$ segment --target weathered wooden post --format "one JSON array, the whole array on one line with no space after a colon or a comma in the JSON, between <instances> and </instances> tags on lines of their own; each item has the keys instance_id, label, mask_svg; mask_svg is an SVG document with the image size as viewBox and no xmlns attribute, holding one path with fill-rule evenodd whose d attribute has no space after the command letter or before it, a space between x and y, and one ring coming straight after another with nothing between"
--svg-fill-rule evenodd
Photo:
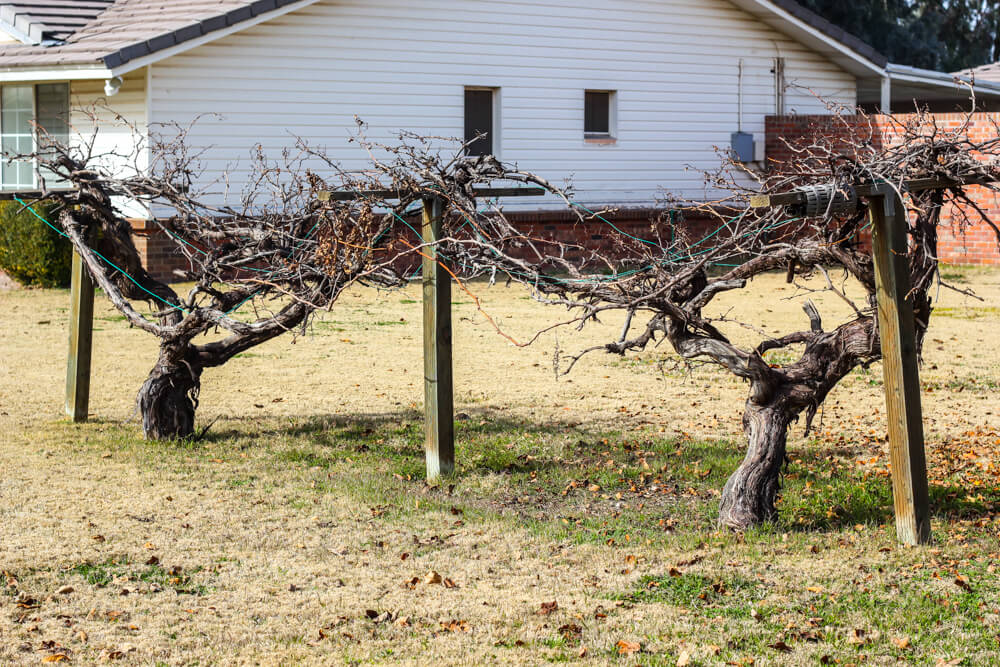
<instances>
[{"instance_id":1,"label":"weathered wooden post","mask_svg":"<svg viewBox=\"0 0 1000 667\"><path fill-rule=\"evenodd\" d=\"M907 298L910 289L907 244L908 221L905 205L898 193L888 185L868 197L873 234L873 246L879 331L882 351L896 529L898 540L909 545L926 544L931 540L930 516L914 317L912 302Z\"/></svg>"},{"instance_id":2,"label":"weathered wooden post","mask_svg":"<svg viewBox=\"0 0 1000 667\"><path fill-rule=\"evenodd\" d=\"M441 237L442 221L446 211L445 201L439 197L430 197L423 200L421 241L424 245L422 249L423 327L425 410L425 451L427 480L434 480L453 473L455 468L451 302L451 276L438 261L437 243ZM318 201L349 201L364 197L388 200L400 198L401 192L391 190L338 191L318 191ZM489 198L542 196L546 193L542 187L474 188L473 196Z\"/></svg>"},{"instance_id":3,"label":"weathered wooden post","mask_svg":"<svg viewBox=\"0 0 1000 667\"><path fill-rule=\"evenodd\" d=\"M74 422L85 422L88 417L93 323L94 289L92 281L84 263L78 253L74 252L72 260L70 296L70 324L65 406L66 414L72 418Z\"/></svg>"},{"instance_id":4,"label":"weathered wooden post","mask_svg":"<svg viewBox=\"0 0 1000 667\"><path fill-rule=\"evenodd\" d=\"M425 450L427 478L431 481L453 473L455 465L454 444L453 379L451 305L451 276L438 264L436 243L440 239L444 202L436 197L423 200L422 239L424 244L422 266L425 419Z\"/></svg>"},{"instance_id":5,"label":"weathered wooden post","mask_svg":"<svg viewBox=\"0 0 1000 667\"><path fill-rule=\"evenodd\" d=\"M873 232L873 254L876 283L877 317L881 342L896 528L899 542L911 545L925 544L931 541L929 499L913 306L907 297L910 289L908 259L908 217L900 191L915 192L988 182L973 180L961 183L935 178L913 179L901 184L901 191L887 184L865 184L854 187L855 193L868 199ZM809 202L805 188L781 194L751 197L751 207L802 206ZM836 186L827 187L827 197L839 197ZM828 201L820 201L820 209L824 209Z\"/></svg>"}]
</instances>

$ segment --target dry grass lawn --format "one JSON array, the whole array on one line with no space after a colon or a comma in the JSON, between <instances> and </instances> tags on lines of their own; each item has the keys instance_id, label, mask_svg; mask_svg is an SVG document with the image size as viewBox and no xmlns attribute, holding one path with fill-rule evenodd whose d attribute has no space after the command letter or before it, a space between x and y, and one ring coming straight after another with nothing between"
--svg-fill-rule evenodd
<instances>
[{"instance_id":1,"label":"dry grass lawn","mask_svg":"<svg viewBox=\"0 0 1000 667\"><path fill-rule=\"evenodd\" d=\"M567 379L553 380L554 334L522 350L500 338L463 293L455 292L458 473L433 489L421 480L422 375L419 292L354 292L315 322L309 336L276 340L204 375L199 422L212 427L200 442L144 443L132 411L133 396L156 356L152 338L126 325L104 300L97 304L91 422L75 426L62 418L68 296L65 291L0 290L0 664L120 662L147 665L316 664L727 664L1000 664L1000 482L1000 308L1000 271L948 270L950 279L984 296L985 303L943 289L926 345L923 372L936 545L910 550L895 546L885 448L880 368L855 373L831 396L813 437L793 436L779 524L742 536L714 530L718 491L740 458L740 416L746 385L714 369L678 370L664 347L626 358L591 355ZM772 333L807 324L799 292L772 275L720 306ZM521 340L563 313L537 305L521 290L478 285L484 308ZM557 334L563 353L615 336L621 323L610 322ZM848 315L843 302L814 297L829 327Z\"/></svg>"}]
</instances>

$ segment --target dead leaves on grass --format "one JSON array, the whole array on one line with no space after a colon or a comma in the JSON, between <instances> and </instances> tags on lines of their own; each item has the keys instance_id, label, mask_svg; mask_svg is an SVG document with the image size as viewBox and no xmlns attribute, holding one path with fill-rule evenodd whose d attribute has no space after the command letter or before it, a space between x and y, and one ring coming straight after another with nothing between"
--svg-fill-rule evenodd
<instances>
[{"instance_id":1,"label":"dead leaves on grass","mask_svg":"<svg viewBox=\"0 0 1000 667\"><path fill-rule=\"evenodd\" d=\"M639 652L642 650L641 645L637 642L633 642L625 640L619 640L615 645L619 655L631 655Z\"/></svg>"},{"instance_id":2,"label":"dead leaves on grass","mask_svg":"<svg viewBox=\"0 0 1000 667\"><path fill-rule=\"evenodd\" d=\"M556 600L551 602L542 602L540 608L536 613L543 616L549 615L555 612L559 608Z\"/></svg>"},{"instance_id":3,"label":"dead leaves on grass","mask_svg":"<svg viewBox=\"0 0 1000 667\"><path fill-rule=\"evenodd\" d=\"M426 576L424 580L417 576L403 582L401 587L410 590L414 590L422 583L429 586L436 585L440 585L447 589L454 589L459 588L458 584L454 582L451 578L442 577L437 571L432 570Z\"/></svg>"}]
</instances>

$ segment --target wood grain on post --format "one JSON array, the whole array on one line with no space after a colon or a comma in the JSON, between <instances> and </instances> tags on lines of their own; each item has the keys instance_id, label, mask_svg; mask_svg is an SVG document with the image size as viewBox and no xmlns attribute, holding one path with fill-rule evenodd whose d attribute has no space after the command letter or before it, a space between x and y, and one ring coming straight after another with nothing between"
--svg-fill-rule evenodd
<instances>
[{"instance_id":1,"label":"wood grain on post","mask_svg":"<svg viewBox=\"0 0 1000 667\"><path fill-rule=\"evenodd\" d=\"M436 246L428 245L422 251L424 255L422 268L424 344L425 404L425 446L427 478L431 480L454 473L454 433L451 305L451 276L438 264ZM444 204L439 198L423 200L422 236L424 244L432 244L439 240Z\"/></svg>"},{"instance_id":2,"label":"wood grain on post","mask_svg":"<svg viewBox=\"0 0 1000 667\"><path fill-rule=\"evenodd\" d=\"M907 298L909 290L909 271L907 259L907 213L903 202L894 190L888 188L870 199L878 311L878 321L882 352L897 537L903 543L912 545L929 543L930 539L930 517L914 318L912 304Z\"/></svg>"},{"instance_id":3,"label":"wood grain on post","mask_svg":"<svg viewBox=\"0 0 1000 667\"><path fill-rule=\"evenodd\" d=\"M72 259L69 350L67 368L65 411L76 422L84 422L88 419L93 320L94 288L89 274L79 254L74 251Z\"/></svg>"}]
</instances>

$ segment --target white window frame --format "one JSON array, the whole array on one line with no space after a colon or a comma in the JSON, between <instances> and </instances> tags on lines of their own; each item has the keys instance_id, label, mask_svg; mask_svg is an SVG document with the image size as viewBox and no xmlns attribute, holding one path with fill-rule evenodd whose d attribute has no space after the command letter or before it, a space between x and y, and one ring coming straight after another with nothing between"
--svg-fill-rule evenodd
<instances>
[{"instance_id":1,"label":"white window frame","mask_svg":"<svg viewBox=\"0 0 1000 667\"><path fill-rule=\"evenodd\" d=\"M36 83L12 83L0 85L0 89L7 87L18 87L29 88L31 92L31 124L38 123L39 113L38 104L39 86L65 85L67 94L66 125L68 131L70 120L69 116L71 107L71 82L47 81ZM27 184L10 184L3 180L3 169L0 167L0 191L35 190L39 188L39 172L38 165L33 162L31 166L31 182ZM39 146L37 127L31 125L30 132L31 153L37 151ZM2 124L2 94L0 94L0 138L5 134ZM52 179L53 175L47 172L46 180L49 186L56 184ZM0 145L0 163L7 162L2 157L2 145ZM12 134L10 135L24 138L25 134Z\"/></svg>"},{"instance_id":2,"label":"white window frame","mask_svg":"<svg viewBox=\"0 0 1000 667\"><path fill-rule=\"evenodd\" d=\"M7 191L30 189L37 187L37 171L32 164L31 175L31 184L8 184L3 178L3 169L0 167L0 189ZM37 118L37 93L36 84L31 83L27 84L17 83L15 84L3 84L3 88L12 87L27 88L31 89L31 122L35 122ZM2 125L2 113L0 113L0 137L10 136L21 137L26 136L20 133L6 133ZM31 141L31 152L35 151L37 147L37 139L36 134L32 128L27 136ZM8 166L6 158L2 156L3 150L0 143L0 158L4 167ZM0 112L2 112L2 94L0 94Z\"/></svg>"}]
</instances>

